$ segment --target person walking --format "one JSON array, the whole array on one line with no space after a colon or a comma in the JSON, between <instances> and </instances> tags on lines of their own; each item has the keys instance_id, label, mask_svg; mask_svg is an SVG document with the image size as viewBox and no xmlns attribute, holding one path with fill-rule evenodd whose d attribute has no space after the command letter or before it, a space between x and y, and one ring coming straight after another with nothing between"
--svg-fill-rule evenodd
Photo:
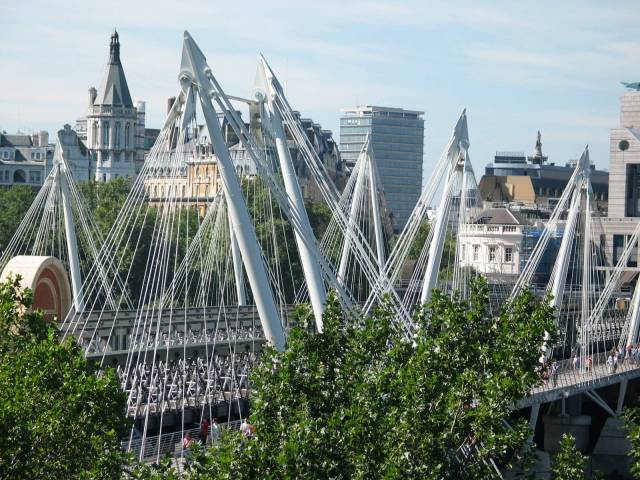
<instances>
[{"instance_id":1,"label":"person walking","mask_svg":"<svg viewBox=\"0 0 640 480\"><path fill-rule=\"evenodd\" d=\"M246 418L244 418L240 426L240 431L242 435L246 438L250 437L250 427Z\"/></svg>"},{"instance_id":2,"label":"person walking","mask_svg":"<svg viewBox=\"0 0 640 480\"><path fill-rule=\"evenodd\" d=\"M201 423L200 428L200 440L202 444L202 445L206 445L208 435L210 426L208 418L204 418Z\"/></svg>"},{"instance_id":3,"label":"person walking","mask_svg":"<svg viewBox=\"0 0 640 480\"><path fill-rule=\"evenodd\" d=\"M611 374L612 373L614 372L614 354L612 353L610 353L607 359L607 364Z\"/></svg>"},{"instance_id":4,"label":"person walking","mask_svg":"<svg viewBox=\"0 0 640 480\"><path fill-rule=\"evenodd\" d=\"M220 435L220 427L215 418L212 419L211 430L211 435L212 443L215 443L218 439Z\"/></svg>"}]
</instances>

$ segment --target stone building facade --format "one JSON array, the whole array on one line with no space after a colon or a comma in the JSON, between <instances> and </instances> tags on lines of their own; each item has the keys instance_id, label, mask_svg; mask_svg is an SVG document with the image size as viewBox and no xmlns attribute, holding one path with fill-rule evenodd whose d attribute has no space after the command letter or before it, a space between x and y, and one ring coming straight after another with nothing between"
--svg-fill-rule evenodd
<instances>
[{"instance_id":1,"label":"stone building facade","mask_svg":"<svg viewBox=\"0 0 640 480\"><path fill-rule=\"evenodd\" d=\"M134 177L144 159L144 137L145 109L144 102L139 102L134 106L129 90L120 58L120 46L118 33L114 32L111 38L109 59L104 77L98 90L92 87L89 90L89 104L86 122L80 122L78 129L81 136L86 133L86 143L95 160L95 180L104 182L117 177Z\"/></svg>"},{"instance_id":2,"label":"stone building facade","mask_svg":"<svg viewBox=\"0 0 640 480\"><path fill-rule=\"evenodd\" d=\"M26 184L35 187L40 187L46 175L46 165L53 159L54 145L49 143L49 135L45 130L32 134L9 134L0 131L0 185Z\"/></svg>"}]
</instances>

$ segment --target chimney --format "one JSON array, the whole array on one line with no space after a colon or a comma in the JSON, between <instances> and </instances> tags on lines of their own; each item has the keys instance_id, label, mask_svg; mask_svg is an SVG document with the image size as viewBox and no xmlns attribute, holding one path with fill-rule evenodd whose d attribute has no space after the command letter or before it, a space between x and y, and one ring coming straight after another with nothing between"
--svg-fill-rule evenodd
<instances>
[{"instance_id":1,"label":"chimney","mask_svg":"<svg viewBox=\"0 0 640 480\"><path fill-rule=\"evenodd\" d=\"M89 106L93 106L97 97L97 91L95 87L90 87L88 91L89 93Z\"/></svg>"},{"instance_id":2,"label":"chimney","mask_svg":"<svg viewBox=\"0 0 640 480\"><path fill-rule=\"evenodd\" d=\"M167 114L169 114L176 100L176 97L174 96L167 98Z\"/></svg>"}]
</instances>

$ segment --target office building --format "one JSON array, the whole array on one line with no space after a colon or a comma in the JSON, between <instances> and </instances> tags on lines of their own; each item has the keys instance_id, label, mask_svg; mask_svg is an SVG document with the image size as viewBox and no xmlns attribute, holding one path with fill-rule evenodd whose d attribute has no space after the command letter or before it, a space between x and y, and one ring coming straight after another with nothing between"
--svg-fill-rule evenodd
<instances>
[{"instance_id":1,"label":"office building","mask_svg":"<svg viewBox=\"0 0 640 480\"><path fill-rule=\"evenodd\" d=\"M422 185L424 132L424 112L384 107L365 105L367 106L344 109L340 119L340 153L348 169L353 168L366 139L369 134L383 189L387 207L391 215L394 231L399 232L404 227L419 197Z\"/></svg>"},{"instance_id":2,"label":"office building","mask_svg":"<svg viewBox=\"0 0 640 480\"><path fill-rule=\"evenodd\" d=\"M625 92L621 97L620 106L620 125L610 130L610 165L609 188L609 208L608 215L603 224L607 233L607 243L610 249L612 262L616 263L640 219L640 91L634 89ZM638 258L636 249L629 260L628 267L637 270Z\"/></svg>"}]
</instances>

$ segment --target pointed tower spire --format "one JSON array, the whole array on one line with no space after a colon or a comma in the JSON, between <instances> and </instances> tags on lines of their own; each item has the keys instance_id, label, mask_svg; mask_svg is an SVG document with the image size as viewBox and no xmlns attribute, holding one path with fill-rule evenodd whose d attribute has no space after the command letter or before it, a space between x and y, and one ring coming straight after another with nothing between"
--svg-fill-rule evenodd
<instances>
[{"instance_id":1,"label":"pointed tower spire","mask_svg":"<svg viewBox=\"0 0 640 480\"><path fill-rule=\"evenodd\" d=\"M120 64L120 49L119 36L116 30L114 28L114 32L111 36L110 51L110 55L109 64Z\"/></svg>"},{"instance_id":2,"label":"pointed tower spire","mask_svg":"<svg viewBox=\"0 0 640 480\"><path fill-rule=\"evenodd\" d=\"M133 104L121 62L120 57L120 45L118 32L114 29L110 42L110 51L108 64L94 103L98 105L123 106L129 108L133 108Z\"/></svg>"}]
</instances>

